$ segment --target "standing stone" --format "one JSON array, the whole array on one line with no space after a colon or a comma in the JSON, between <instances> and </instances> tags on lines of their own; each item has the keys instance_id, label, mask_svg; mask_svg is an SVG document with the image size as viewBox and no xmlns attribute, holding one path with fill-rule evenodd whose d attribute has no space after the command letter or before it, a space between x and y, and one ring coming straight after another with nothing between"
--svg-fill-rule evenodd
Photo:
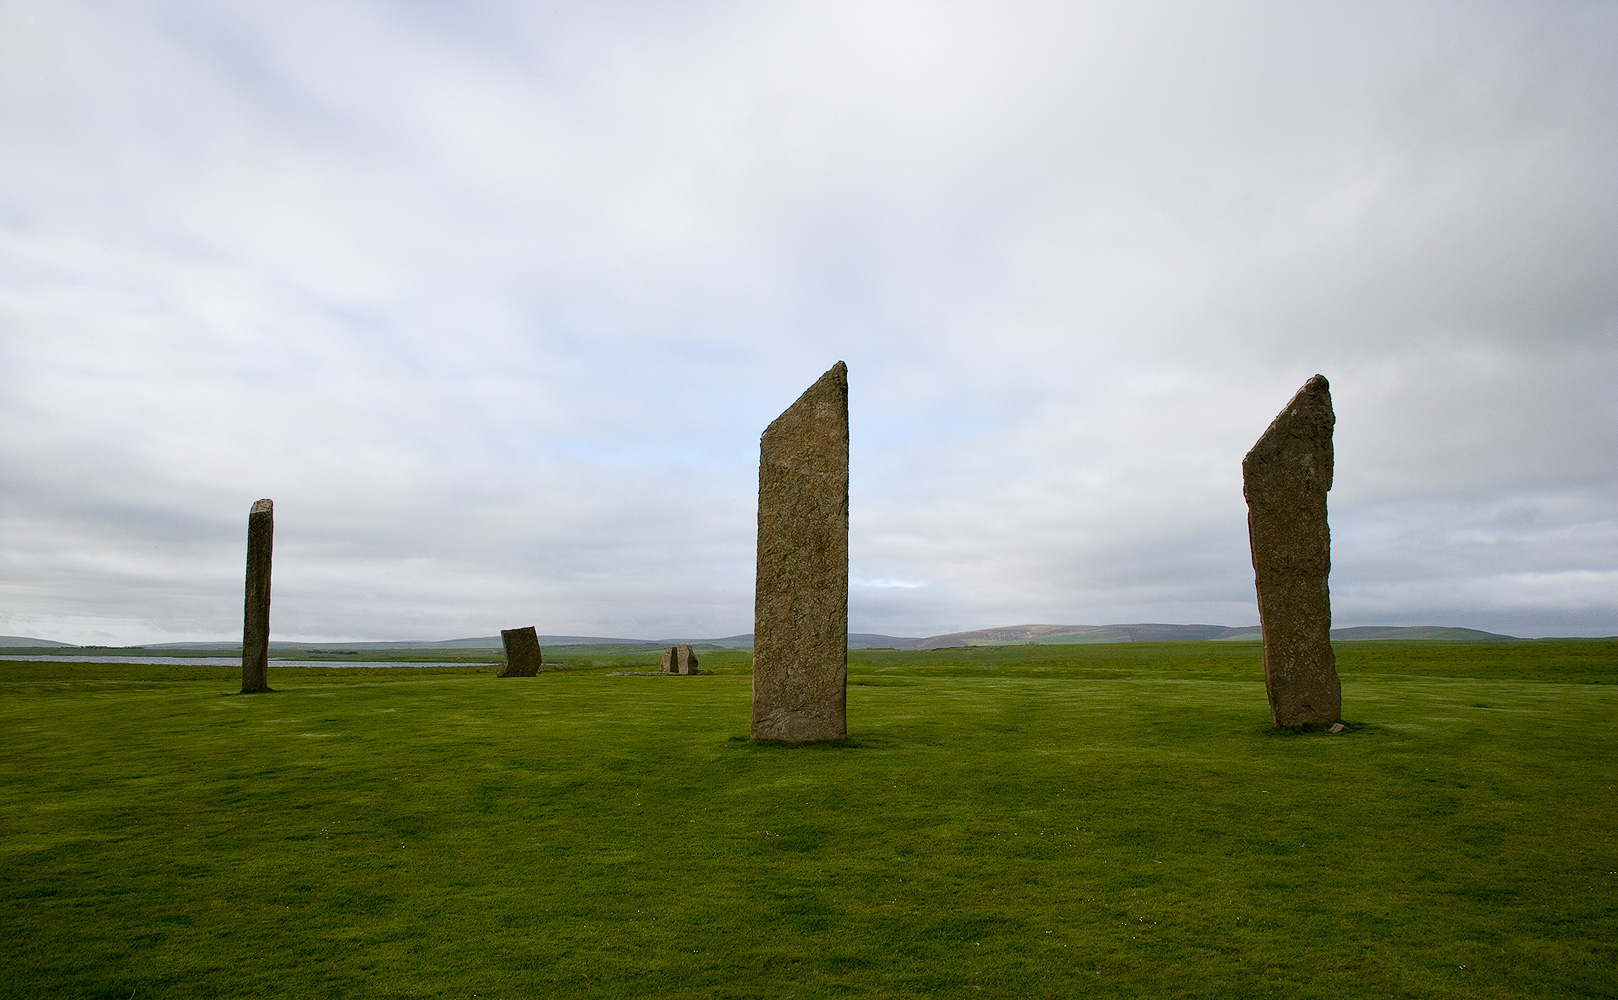
<instances>
[{"instance_id":1,"label":"standing stone","mask_svg":"<svg viewBox=\"0 0 1618 1000\"><path fill-rule=\"evenodd\" d=\"M273 503L271 499L259 499L252 505L249 516L247 545L242 656L242 694L268 690L267 678L273 535Z\"/></svg>"},{"instance_id":2,"label":"standing stone","mask_svg":"<svg viewBox=\"0 0 1618 1000\"><path fill-rule=\"evenodd\" d=\"M693 675L699 673L699 662L690 645L682 644L671 648L672 658L672 673L680 675Z\"/></svg>"},{"instance_id":3,"label":"standing stone","mask_svg":"<svg viewBox=\"0 0 1618 1000\"><path fill-rule=\"evenodd\" d=\"M534 625L520 628L500 630L506 660L498 672L497 677L529 677L536 676L542 664L542 652Z\"/></svg>"},{"instance_id":4,"label":"standing stone","mask_svg":"<svg viewBox=\"0 0 1618 1000\"><path fill-rule=\"evenodd\" d=\"M1274 724L1285 727L1335 723L1340 719L1341 691L1329 635L1331 620L1328 578L1331 557L1326 494L1332 488L1334 415L1327 380L1317 374L1300 389L1243 460L1244 492L1249 508L1248 522L1262 632L1266 686Z\"/></svg>"},{"instance_id":5,"label":"standing stone","mask_svg":"<svg viewBox=\"0 0 1618 1000\"><path fill-rule=\"evenodd\" d=\"M657 668L658 673L697 673L697 655L692 652L690 646L671 646L663 651L663 661Z\"/></svg>"},{"instance_id":6,"label":"standing stone","mask_svg":"<svg viewBox=\"0 0 1618 1000\"><path fill-rule=\"evenodd\" d=\"M849 441L847 368L839 361L768 427L761 436L751 737L797 743L846 739Z\"/></svg>"},{"instance_id":7,"label":"standing stone","mask_svg":"<svg viewBox=\"0 0 1618 1000\"><path fill-rule=\"evenodd\" d=\"M690 645L676 645L667 647L662 656L660 664L660 674L691 675L697 673L699 662Z\"/></svg>"}]
</instances>

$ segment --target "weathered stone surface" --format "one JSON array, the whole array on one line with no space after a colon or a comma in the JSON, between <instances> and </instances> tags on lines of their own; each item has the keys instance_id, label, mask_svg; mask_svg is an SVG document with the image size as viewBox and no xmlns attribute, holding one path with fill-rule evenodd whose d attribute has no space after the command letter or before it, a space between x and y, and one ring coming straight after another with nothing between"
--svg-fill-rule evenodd
<instances>
[{"instance_id":1,"label":"weathered stone surface","mask_svg":"<svg viewBox=\"0 0 1618 1000\"><path fill-rule=\"evenodd\" d=\"M1243 460L1244 492L1249 508L1248 523L1263 637L1263 656L1267 691L1275 725L1289 727L1334 723L1340 719L1341 689L1329 636L1331 621L1328 581L1331 551L1326 499L1333 480L1333 413L1327 379L1318 375L1307 381Z\"/></svg>"},{"instance_id":2,"label":"weathered stone surface","mask_svg":"<svg viewBox=\"0 0 1618 1000\"><path fill-rule=\"evenodd\" d=\"M273 535L273 503L271 499L260 499L253 504L249 513L244 598L244 625L242 651L242 693L268 690L267 678Z\"/></svg>"},{"instance_id":3,"label":"weathered stone surface","mask_svg":"<svg viewBox=\"0 0 1618 1000\"><path fill-rule=\"evenodd\" d=\"M659 674L690 675L700 673L699 662L690 645L669 646L664 652L661 660Z\"/></svg>"},{"instance_id":4,"label":"weathered stone surface","mask_svg":"<svg viewBox=\"0 0 1618 1000\"><path fill-rule=\"evenodd\" d=\"M849 442L847 368L839 361L766 429L761 437L751 734L754 739L806 742L846 739Z\"/></svg>"},{"instance_id":5,"label":"weathered stone surface","mask_svg":"<svg viewBox=\"0 0 1618 1000\"><path fill-rule=\"evenodd\" d=\"M542 663L542 652L534 625L515 629L501 629L501 637L506 660L497 674L498 677L531 677L537 675Z\"/></svg>"}]
</instances>

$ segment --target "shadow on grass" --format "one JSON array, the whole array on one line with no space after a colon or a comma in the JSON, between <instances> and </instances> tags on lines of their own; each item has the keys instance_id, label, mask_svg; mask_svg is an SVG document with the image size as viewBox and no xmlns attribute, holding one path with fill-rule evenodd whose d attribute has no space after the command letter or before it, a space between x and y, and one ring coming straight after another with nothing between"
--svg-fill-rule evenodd
<instances>
[{"instance_id":1,"label":"shadow on grass","mask_svg":"<svg viewBox=\"0 0 1618 1000\"><path fill-rule=\"evenodd\" d=\"M1273 737L1336 736L1359 735L1376 735L1384 732L1384 728L1375 724L1343 720L1339 723L1312 723L1296 727L1266 726L1262 731L1264 735ZM1342 726L1337 732L1331 732L1335 726Z\"/></svg>"},{"instance_id":2,"label":"shadow on grass","mask_svg":"<svg viewBox=\"0 0 1618 1000\"><path fill-rule=\"evenodd\" d=\"M751 749L764 752L775 751L857 749L880 749L885 744L881 741L846 739L797 743L785 741L754 739L748 736L732 736L727 739L731 749Z\"/></svg>"}]
</instances>

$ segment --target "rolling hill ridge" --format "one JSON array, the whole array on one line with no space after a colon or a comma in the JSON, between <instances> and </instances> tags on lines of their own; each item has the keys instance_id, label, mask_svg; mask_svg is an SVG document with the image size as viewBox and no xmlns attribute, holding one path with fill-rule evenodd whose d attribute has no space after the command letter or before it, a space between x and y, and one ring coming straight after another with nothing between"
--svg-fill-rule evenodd
<instances>
[{"instance_id":1,"label":"rolling hill ridge","mask_svg":"<svg viewBox=\"0 0 1618 1000\"><path fill-rule=\"evenodd\" d=\"M1051 624L1030 624L979 629L924 637L909 637L870 633L849 633L849 648L920 650L992 645L1188 641L1259 641L1262 637L1260 627L1199 624L1136 623L1092 626ZM1515 641L1518 637L1466 628L1435 626L1358 626L1332 629L1331 638L1342 641L1371 640ZM416 640L312 643L276 640L269 645L275 652L410 649L500 649L501 641L498 635L435 641ZM682 643L698 646L741 649L752 648L752 632L719 638L658 640L560 635L539 635L541 646L624 645L664 646ZM152 643L136 647L110 647L125 650L239 650L238 641ZM30 637L0 636L0 648L26 648L60 650L95 648Z\"/></svg>"}]
</instances>

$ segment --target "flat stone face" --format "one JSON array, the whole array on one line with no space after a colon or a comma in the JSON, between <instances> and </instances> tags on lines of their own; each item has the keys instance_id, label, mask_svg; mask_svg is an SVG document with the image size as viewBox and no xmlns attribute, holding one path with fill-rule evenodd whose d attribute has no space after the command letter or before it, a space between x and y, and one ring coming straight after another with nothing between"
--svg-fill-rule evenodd
<instances>
[{"instance_id":1,"label":"flat stone face","mask_svg":"<svg viewBox=\"0 0 1618 1000\"><path fill-rule=\"evenodd\" d=\"M1330 567L1330 537L1327 514L1327 493L1332 487L1334 417L1327 380L1318 375L1308 381L1272 423L1243 460L1244 492L1249 508L1248 524L1262 630L1266 684L1274 724L1287 727L1336 723L1341 716L1341 689L1329 636L1331 618L1328 579Z\"/></svg>"},{"instance_id":2,"label":"flat stone face","mask_svg":"<svg viewBox=\"0 0 1618 1000\"><path fill-rule=\"evenodd\" d=\"M252 505L249 516L247 545L242 656L242 693L268 690L267 678L273 535L273 501L261 498Z\"/></svg>"},{"instance_id":3,"label":"flat stone face","mask_svg":"<svg viewBox=\"0 0 1618 1000\"><path fill-rule=\"evenodd\" d=\"M513 629L501 629L501 636L506 661L497 673L497 677L529 677L536 676L542 664L542 653L535 626Z\"/></svg>"},{"instance_id":4,"label":"flat stone face","mask_svg":"<svg viewBox=\"0 0 1618 1000\"><path fill-rule=\"evenodd\" d=\"M761 437L751 734L754 739L809 742L846 739L849 442L847 368L839 361L766 429Z\"/></svg>"},{"instance_id":5,"label":"flat stone face","mask_svg":"<svg viewBox=\"0 0 1618 1000\"><path fill-rule=\"evenodd\" d=\"M699 662L690 645L667 646L662 655L659 673L667 675L692 675L700 673Z\"/></svg>"}]
</instances>

